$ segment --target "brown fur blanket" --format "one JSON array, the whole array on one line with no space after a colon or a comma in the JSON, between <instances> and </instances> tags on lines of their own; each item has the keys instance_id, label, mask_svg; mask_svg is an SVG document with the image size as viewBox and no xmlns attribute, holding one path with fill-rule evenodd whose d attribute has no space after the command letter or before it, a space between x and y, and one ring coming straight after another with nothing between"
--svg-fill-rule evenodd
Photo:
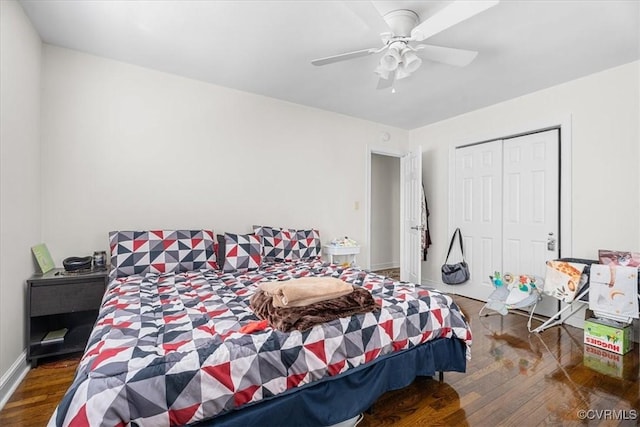
<instances>
[{"instance_id":1,"label":"brown fur blanket","mask_svg":"<svg viewBox=\"0 0 640 427\"><path fill-rule=\"evenodd\" d=\"M369 291L358 286L353 286L353 292L339 297L299 307L277 307L273 305L273 297L259 289L251 298L250 306L259 317L268 321L273 328L285 332L293 330L303 331L321 323L327 322L342 317L347 317L355 314L373 311L378 308Z\"/></svg>"}]
</instances>

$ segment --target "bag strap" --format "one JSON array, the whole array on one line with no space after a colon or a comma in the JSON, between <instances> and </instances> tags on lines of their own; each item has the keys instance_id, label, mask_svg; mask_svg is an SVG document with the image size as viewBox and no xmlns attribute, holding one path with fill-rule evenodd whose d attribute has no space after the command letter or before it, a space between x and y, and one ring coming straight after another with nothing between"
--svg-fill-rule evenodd
<instances>
[{"instance_id":1,"label":"bag strap","mask_svg":"<svg viewBox=\"0 0 640 427\"><path fill-rule=\"evenodd\" d=\"M452 236L447 254L447 256L445 260L445 265L447 262L453 247L455 240L456 235L457 233L462 256L462 260L464 261L464 252L463 243L461 235L461 231L457 227Z\"/></svg>"}]
</instances>

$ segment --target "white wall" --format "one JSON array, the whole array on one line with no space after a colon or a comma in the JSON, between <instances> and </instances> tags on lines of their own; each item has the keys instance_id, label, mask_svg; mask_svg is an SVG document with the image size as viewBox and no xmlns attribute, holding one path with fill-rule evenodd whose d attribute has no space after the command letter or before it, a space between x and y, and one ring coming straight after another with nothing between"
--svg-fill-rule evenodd
<instances>
[{"instance_id":1,"label":"white wall","mask_svg":"<svg viewBox=\"0 0 640 427\"><path fill-rule=\"evenodd\" d=\"M423 170L426 191L430 196L430 220L433 244L428 261L423 264L423 283L439 282L439 269L445 256L448 239L449 161L450 147L464 143L471 143L533 129L544 123L551 124L570 118L572 133L572 224L573 248L563 247L564 255L585 258L595 258L599 248L640 251L640 175L638 164L640 153L639 62L634 62L431 125L410 132L410 144L423 146Z\"/></svg>"},{"instance_id":2,"label":"white wall","mask_svg":"<svg viewBox=\"0 0 640 427\"><path fill-rule=\"evenodd\" d=\"M187 228L213 228L217 232L250 232L252 224L294 227L318 227L324 242L345 234L364 244L362 259L367 259L364 212L367 144L379 143L381 132L390 132L394 144L408 144L408 132L361 120L213 85L45 44L42 128L43 170L43 236L57 264L67 256L91 254L96 249L108 250L107 232L116 229Z\"/></svg>"},{"instance_id":3,"label":"white wall","mask_svg":"<svg viewBox=\"0 0 640 427\"><path fill-rule=\"evenodd\" d=\"M25 336L25 280L34 273L34 264L30 250L31 246L40 243L41 235L40 210L40 160L39 137L41 56L41 41L22 9L15 1L0 1L0 379L0 406L10 392L11 384L24 361L19 358L26 347Z\"/></svg>"},{"instance_id":4,"label":"white wall","mask_svg":"<svg viewBox=\"0 0 640 427\"><path fill-rule=\"evenodd\" d=\"M391 156L382 155L373 153L371 157L371 246L370 263L372 269L394 268L400 266L400 158Z\"/></svg>"}]
</instances>

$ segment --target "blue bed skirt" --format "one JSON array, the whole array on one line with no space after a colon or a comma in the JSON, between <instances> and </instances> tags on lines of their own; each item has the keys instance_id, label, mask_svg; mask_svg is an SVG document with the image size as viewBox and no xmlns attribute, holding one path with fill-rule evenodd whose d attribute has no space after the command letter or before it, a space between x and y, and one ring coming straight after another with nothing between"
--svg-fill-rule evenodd
<instances>
[{"instance_id":1,"label":"blue bed skirt","mask_svg":"<svg viewBox=\"0 0 640 427\"><path fill-rule=\"evenodd\" d=\"M462 340L441 338L421 345L412 349L384 356L371 363L363 365L339 375L317 383L312 383L266 400L261 401L232 412L195 424L199 427L210 426L238 427L255 426L329 426L349 419L367 410L384 392L408 387L418 376L432 376L439 372L466 372L466 347Z\"/></svg>"}]
</instances>

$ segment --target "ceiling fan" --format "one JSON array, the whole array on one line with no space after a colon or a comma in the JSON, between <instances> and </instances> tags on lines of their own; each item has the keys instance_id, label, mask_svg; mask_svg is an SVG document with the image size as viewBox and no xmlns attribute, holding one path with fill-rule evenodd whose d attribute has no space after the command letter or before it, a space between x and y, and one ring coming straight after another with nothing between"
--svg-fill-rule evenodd
<instances>
[{"instance_id":1,"label":"ceiling fan","mask_svg":"<svg viewBox=\"0 0 640 427\"><path fill-rule=\"evenodd\" d=\"M383 53L375 73L379 75L378 89L392 87L394 80L405 78L418 69L422 62L421 56L426 59L460 67L466 66L475 59L479 52L424 44L414 44L414 42L420 42L498 4L500 0L458 0L452 2L433 15L421 22L417 13L411 10L401 9L391 11L383 15L383 28L389 29L380 34L383 43L381 47L364 49L312 60L313 65L319 66L380 53ZM365 19L372 17L369 13L362 13L362 2L348 2L344 3L353 11Z\"/></svg>"}]
</instances>

